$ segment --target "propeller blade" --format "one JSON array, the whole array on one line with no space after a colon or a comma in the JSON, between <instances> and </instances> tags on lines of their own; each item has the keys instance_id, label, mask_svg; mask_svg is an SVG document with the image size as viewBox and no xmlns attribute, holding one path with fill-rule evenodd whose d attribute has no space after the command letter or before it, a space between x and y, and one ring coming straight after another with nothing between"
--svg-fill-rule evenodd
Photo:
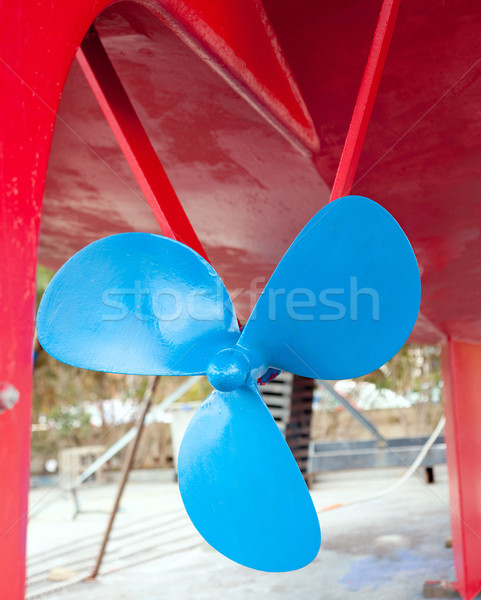
<instances>
[{"instance_id":1,"label":"propeller blade","mask_svg":"<svg viewBox=\"0 0 481 600\"><path fill-rule=\"evenodd\" d=\"M171 239L146 233L125 233L98 240L75 254L54 276L43 297L37 316L37 330L40 343L49 354L66 363L78 367L115 373L157 375L189 375L205 373L208 363L217 351L236 343L239 333L233 306L225 287L214 269L192 249Z\"/></svg>"},{"instance_id":2,"label":"propeller blade","mask_svg":"<svg viewBox=\"0 0 481 600\"><path fill-rule=\"evenodd\" d=\"M272 275L240 337L239 345L258 353L265 367L274 367L311 378L342 379L360 376L379 368L398 351L407 339L416 321L420 303L420 275L415 255L406 236L394 218L377 203L361 196L349 196L334 201L317 213L299 234Z\"/></svg>"},{"instance_id":3,"label":"propeller blade","mask_svg":"<svg viewBox=\"0 0 481 600\"><path fill-rule=\"evenodd\" d=\"M316 512L304 480L286 443L255 386L251 381L250 387L243 387L232 392L213 391L193 417L182 442L178 460L179 486L185 507L194 525L207 542L227 557L243 565L260 570L276 572L298 569L312 561L317 555L320 544L320 530Z\"/></svg>"}]
</instances>

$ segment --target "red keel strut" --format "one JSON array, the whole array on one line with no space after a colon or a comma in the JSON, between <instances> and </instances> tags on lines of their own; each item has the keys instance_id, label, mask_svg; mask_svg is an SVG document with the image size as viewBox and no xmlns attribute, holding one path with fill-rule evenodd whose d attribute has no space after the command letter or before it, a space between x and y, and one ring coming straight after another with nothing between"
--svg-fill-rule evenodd
<instances>
[{"instance_id":1,"label":"red keel strut","mask_svg":"<svg viewBox=\"0 0 481 600\"><path fill-rule=\"evenodd\" d=\"M360 155L373 108L396 21L400 0L384 0L379 17L357 98L332 190L330 201L349 194L357 168Z\"/></svg>"}]
</instances>

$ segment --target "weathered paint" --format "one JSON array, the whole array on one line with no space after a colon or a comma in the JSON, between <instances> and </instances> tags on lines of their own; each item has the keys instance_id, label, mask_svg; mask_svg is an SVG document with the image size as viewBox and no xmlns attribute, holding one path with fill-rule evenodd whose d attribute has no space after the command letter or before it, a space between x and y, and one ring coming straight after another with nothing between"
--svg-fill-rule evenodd
<instances>
[{"instance_id":1,"label":"weathered paint","mask_svg":"<svg viewBox=\"0 0 481 600\"><path fill-rule=\"evenodd\" d=\"M93 25L85 37L77 54L77 59L104 114L160 227L163 235L183 242L207 259L206 254L174 190L156 153L102 44Z\"/></svg>"}]
</instances>

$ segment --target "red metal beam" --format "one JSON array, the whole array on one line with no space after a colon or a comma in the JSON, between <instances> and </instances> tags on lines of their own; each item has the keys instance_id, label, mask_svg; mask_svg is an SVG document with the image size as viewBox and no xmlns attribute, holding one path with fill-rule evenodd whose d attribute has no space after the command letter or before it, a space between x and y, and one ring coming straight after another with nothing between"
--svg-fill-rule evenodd
<instances>
[{"instance_id":1,"label":"red metal beam","mask_svg":"<svg viewBox=\"0 0 481 600\"><path fill-rule=\"evenodd\" d=\"M0 289L0 572L0 599L5 600L23 600L25 588L26 533L28 514L31 396L32 391L34 316L36 291L35 278L38 232L49 150L60 93L73 56L70 49L76 28L84 28L83 15L78 7L39 3L21 7L2 5L0 24L0 88L2 100L0 119L0 262L2 270Z\"/></svg>"},{"instance_id":2,"label":"red metal beam","mask_svg":"<svg viewBox=\"0 0 481 600\"><path fill-rule=\"evenodd\" d=\"M372 112L394 28L399 7L401 0L384 0L380 13L356 102L330 197L330 201L349 194L357 168L361 151Z\"/></svg>"},{"instance_id":3,"label":"red metal beam","mask_svg":"<svg viewBox=\"0 0 481 600\"><path fill-rule=\"evenodd\" d=\"M464 600L472 600L481 590L481 401L481 345L451 340L443 346L443 363L444 397L446 420L446 436L447 462L449 471L451 519L454 557L457 580L457 588Z\"/></svg>"},{"instance_id":4,"label":"red metal beam","mask_svg":"<svg viewBox=\"0 0 481 600\"><path fill-rule=\"evenodd\" d=\"M95 96L154 214L164 235L185 243L207 259L205 252L182 206L127 94L94 28L92 26L78 50L77 59Z\"/></svg>"},{"instance_id":5,"label":"red metal beam","mask_svg":"<svg viewBox=\"0 0 481 600\"><path fill-rule=\"evenodd\" d=\"M26 533L28 510L30 439L30 417L31 413L33 317L34 312L36 249L38 218L27 208L28 201L16 201L8 195L9 181L18 177L18 189L28 198L25 182L29 181L23 172L22 158L18 156L17 165L11 163L3 169L5 178L0 185L2 200L0 208L0 259L2 266L2 284L0 292L1 309L0 314L0 441L0 561L1 567L0 588L0 599L19 600L24 599L26 547Z\"/></svg>"}]
</instances>

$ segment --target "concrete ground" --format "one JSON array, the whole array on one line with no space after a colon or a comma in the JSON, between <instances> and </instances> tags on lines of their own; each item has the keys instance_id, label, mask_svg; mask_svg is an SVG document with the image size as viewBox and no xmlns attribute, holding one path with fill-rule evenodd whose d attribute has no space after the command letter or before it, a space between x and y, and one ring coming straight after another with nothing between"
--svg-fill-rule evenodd
<instances>
[{"instance_id":1,"label":"concrete ground","mask_svg":"<svg viewBox=\"0 0 481 600\"><path fill-rule=\"evenodd\" d=\"M171 472L135 473L125 492L111 544L98 580L92 583L81 581L91 570L115 491L115 484L83 487L79 493L82 512L75 520L71 520L73 505L70 497L60 495L57 489L39 488L32 490L30 502L31 517L28 540L29 574L28 600L45 597L54 600L214 600L232 599L313 600L368 599L413 600L421 598L424 580L454 579L452 551L445 548L445 540L450 532L446 467L436 467L436 484L427 486L422 470L395 492L381 499L319 514L323 539L319 555L312 564L299 571L279 574L267 574L242 567L223 557L203 542L185 515L179 494ZM378 469L324 473L315 484L311 493L317 508L357 498L382 490L399 478L404 471L399 469ZM55 582L54 577L71 579Z\"/></svg>"}]
</instances>

